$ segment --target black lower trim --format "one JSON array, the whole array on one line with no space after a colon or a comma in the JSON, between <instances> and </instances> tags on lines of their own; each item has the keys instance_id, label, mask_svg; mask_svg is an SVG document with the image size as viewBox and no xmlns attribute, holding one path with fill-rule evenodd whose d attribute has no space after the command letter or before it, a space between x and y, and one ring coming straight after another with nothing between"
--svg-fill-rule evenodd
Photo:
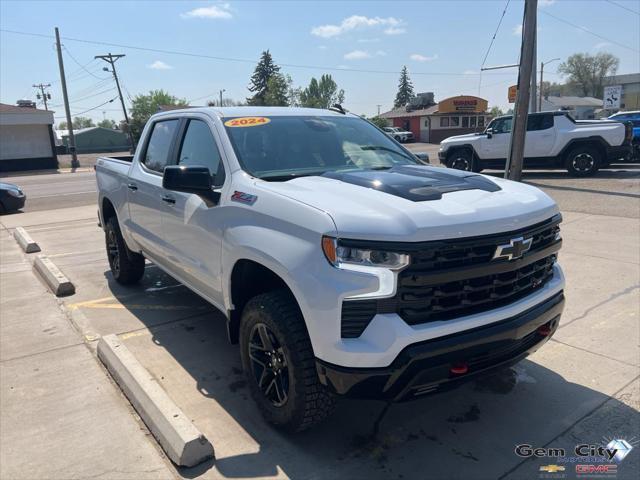
<instances>
[{"instance_id":1,"label":"black lower trim","mask_svg":"<svg viewBox=\"0 0 640 480\"><path fill-rule=\"evenodd\" d=\"M612 162L616 161L620 159L625 159L631 156L633 151L632 145L628 145L618 146L611 147L613 146L608 146L606 149L606 162Z\"/></svg>"},{"instance_id":2,"label":"black lower trim","mask_svg":"<svg viewBox=\"0 0 640 480\"><path fill-rule=\"evenodd\" d=\"M338 366L316 359L316 364L320 381L336 394L354 397L385 399L399 401L451 388L481 374L516 363L535 351L551 337L557 328L564 305L564 294L560 292L542 303L514 317L492 324L408 346L401 352L390 366L379 368L354 368ZM452 366L459 363L468 364L468 373L459 376L451 373ZM551 334L544 336L538 333L537 329L544 325L551 329Z\"/></svg>"}]
</instances>

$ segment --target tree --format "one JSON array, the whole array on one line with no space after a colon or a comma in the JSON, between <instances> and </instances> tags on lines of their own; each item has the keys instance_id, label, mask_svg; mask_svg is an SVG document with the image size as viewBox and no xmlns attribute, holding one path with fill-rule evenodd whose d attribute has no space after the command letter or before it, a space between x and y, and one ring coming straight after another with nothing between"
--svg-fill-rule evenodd
<instances>
[{"instance_id":1,"label":"tree","mask_svg":"<svg viewBox=\"0 0 640 480\"><path fill-rule=\"evenodd\" d=\"M247 104L243 102L235 100L231 98L223 98L222 101L222 106L224 107L237 106L243 106ZM207 101L207 106L213 107L217 106L221 106L219 104L219 100L211 100Z\"/></svg>"},{"instance_id":2,"label":"tree","mask_svg":"<svg viewBox=\"0 0 640 480\"><path fill-rule=\"evenodd\" d=\"M375 125L380 128L386 127L390 125L388 119L378 116L373 116L375 117L367 118L369 122Z\"/></svg>"},{"instance_id":3,"label":"tree","mask_svg":"<svg viewBox=\"0 0 640 480\"><path fill-rule=\"evenodd\" d=\"M571 55L567 60L559 65L558 72L568 76L568 83L573 83L578 88L580 93L584 96L590 96L602 99L604 86L604 78L611 75L615 75L619 65L619 59L611 53L601 52L591 56L589 53L579 53Z\"/></svg>"},{"instance_id":4,"label":"tree","mask_svg":"<svg viewBox=\"0 0 640 480\"><path fill-rule=\"evenodd\" d=\"M336 104L343 104L345 97L344 90L338 88L336 83L329 74L323 74L318 81L314 76L311 80L309 86L304 89L300 94L300 102L302 107L317 108L328 108Z\"/></svg>"},{"instance_id":5,"label":"tree","mask_svg":"<svg viewBox=\"0 0 640 480\"><path fill-rule=\"evenodd\" d=\"M80 129L93 127L96 125L91 118L85 117L75 117L72 121L72 125L74 130L78 130ZM67 130L67 122L64 121L59 124L58 128L62 130Z\"/></svg>"},{"instance_id":6,"label":"tree","mask_svg":"<svg viewBox=\"0 0 640 480\"><path fill-rule=\"evenodd\" d=\"M171 95L163 90L151 90L147 95L141 94L134 97L132 101L132 105L130 110L131 114L131 131L137 142L143 129L150 116L158 112L161 106L173 106L182 107L187 106L187 101Z\"/></svg>"},{"instance_id":7,"label":"tree","mask_svg":"<svg viewBox=\"0 0 640 480\"><path fill-rule=\"evenodd\" d=\"M279 73L280 67L275 64L269 51L267 50L262 52L260 60L255 69L251 79L251 83L248 88L250 92L254 92L253 96L247 99L247 103L250 105L265 105L265 98L267 94L269 80L275 75Z\"/></svg>"},{"instance_id":8,"label":"tree","mask_svg":"<svg viewBox=\"0 0 640 480\"><path fill-rule=\"evenodd\" d=\"M272 77L268 79L266 92L264 98L264 105L271 106L289 106L289 85L287 82L287 77L279 73L270 76Z\"/></svg>"},{"instance_id":9,"label":"tree","mask_svg":"<svg viewBox=\"0 0 640 480\"><path fill-rule=\"evenodd\" d=\"M489 114L493 117L504 115L503 111L497 106L495 106L490 109Z\"/></svg>"},{"instance_id":10,"label":"tree","mask_svg":"<svg viewBox=\"0 0 640 480\"><path fill-rule=\"evenodd\" d=\"M105 119L97 123L97 126L100 127L110 129L115 129L116 127L116 122L112 119Z\"/></svg>"},{"instance_id":11,"label":"tree","mask_svg":"<svg viewBox=\"0 0 640 480\"><path fill-rule=\"evenodd\" d=\"M408 104L410 99L414 96L414 92L412 83L409 77L407 67L403 66L401 73L398 87L398 91L396 97L394 101L394 107L397 108L402 107Z\"/></svg>"}]
</instances>

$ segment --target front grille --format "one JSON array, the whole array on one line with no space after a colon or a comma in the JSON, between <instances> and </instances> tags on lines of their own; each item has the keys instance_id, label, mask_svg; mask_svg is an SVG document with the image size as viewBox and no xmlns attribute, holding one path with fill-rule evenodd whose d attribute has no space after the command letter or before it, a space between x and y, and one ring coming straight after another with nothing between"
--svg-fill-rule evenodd
<instances>
[{"instance_id":1,"label":"front grille","mask_svg":"<svg viewBox=\"0 0 640 480\"><path fill-rule=\"evenodd\" d=\"M448 320L482 312L508 305L542 288L553 277L553 266L560 243L557 236L561 219L559 215L540 224L509 233L456 240L410 244L388 244L387 249L410 254L412 263L398 275L397 293L393 298L345 301L342 306L342 338L356 338L360 336L376 313L396 313L409 325ZM511 238L519 237L532 238L531 248L520 261L493 260L497 245L508 244ZM385 244L380 243L374 248L381 248Z\"/></svg>"}]
</instances>

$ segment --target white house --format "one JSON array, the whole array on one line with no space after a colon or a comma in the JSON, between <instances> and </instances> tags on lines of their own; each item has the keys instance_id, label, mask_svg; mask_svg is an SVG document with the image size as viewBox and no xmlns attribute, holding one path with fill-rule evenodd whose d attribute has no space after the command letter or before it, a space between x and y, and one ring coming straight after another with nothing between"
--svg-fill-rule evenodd
<instances>
[{"instance_id":1,"label":"white house","mask_svg":"<svg viewBox=\"0 0 640 480\"><path fill-rule=\"evenodd\" d=\"M601 109L603 105L603 100L592 97L562 96L550 96L543 98L541 111L567 110L575 119L587 120L586 119L595 119L596 110Z\"/></svg>"}]
</instances>

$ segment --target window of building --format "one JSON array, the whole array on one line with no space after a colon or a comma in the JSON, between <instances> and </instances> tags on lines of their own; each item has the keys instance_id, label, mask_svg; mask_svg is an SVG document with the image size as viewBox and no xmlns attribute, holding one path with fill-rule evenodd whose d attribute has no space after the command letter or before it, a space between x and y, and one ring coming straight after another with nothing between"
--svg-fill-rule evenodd
<instances>
[{"instance_id":1,"label":"window of building","mask_svg":"<svg viewBox=\"0 0 640 480\"><path fill-rule=\"evenodd\" d=\"M146 167L157 172L163 172L164 168L169 162L169 158L172 142L177 130L180 121L174 118L173 120L158 121L154 125L147 145L143 162Z\"/></svg>"},{"instance_id":2,"label":"window of building","mask_svg":"<svg viewBox=\"0 0 640 480\"><path fill-rule=\"evenodd\" d=\"M430 120L426 119L424 121L424 127L427 128L429 127L429 121Z\"/></svg>"},{"instance_id":3,"label":"window of building","mask_svg":"<svg viewBox=\"0 0 640 480\"><path fill-rule=\"evenodd\" d=\"M485 120L484 116L479 116L478 119L478 127L484 127L485 121Z\"/></svg>"},{"instance_id":4,"label":"window of building","mask_svg":"<svg viewBox=\"0 0 640 480\"><path fill-rule=\"evenodd\" d=\"M476 124L477 117L473 116L469 118L469 125L472 129L473 128L477 125Z\"/></svg>"},{"instance_id":5,"label":"window of building","mask_svg":"<svg viewBox=\"0 0 640 480\"><path fill-rule=\"evenodd\" d=\"M178 164L181 165L203 166L208 167L212 176L216 176L219 170L221 159L215 140L209 127L205 122L198 120L190 120L180 148Z\"/></svg>"},{"instance_id":6,"label":"window of building","mask_svg":"<svg viewBox=\"0 0 640 480\"><path fill-rule=\"evenodd\" d=\"M460 118L456 116L457 117L450 117L450 126L453 127L459 127L459 124Z\"/></svg>"},{"instance_id":7,"label":"window of building","mask_svg":"<svg viewBox=\"0 0 640 480\"><path fill-rule=\"evenodd\" d=\"M449 122L449 117L440 117L440 127L448 127L450 123Z\"/></svg>"},{"instance_id":8,"label":"window of building","mask_svg":"<svg viewBox=\"0 0 640 480\"><path fill-rule=\"evenodd\" d=\"M462 127L464 128L468 128L469 126L469 121L470 117L465 116L463 117L462 118Z\"/></svg>"}]
</instances>

